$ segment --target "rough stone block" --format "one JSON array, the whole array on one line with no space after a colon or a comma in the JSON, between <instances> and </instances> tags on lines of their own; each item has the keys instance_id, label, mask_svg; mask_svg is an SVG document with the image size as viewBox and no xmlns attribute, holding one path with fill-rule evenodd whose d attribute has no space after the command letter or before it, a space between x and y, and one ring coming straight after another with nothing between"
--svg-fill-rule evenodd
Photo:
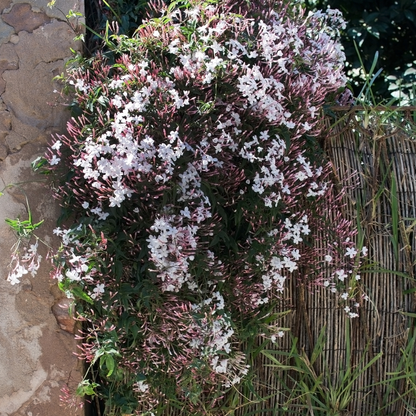
<instances>
[{"instance_id":1,"label":"rough stone block","mask_svg":"<svg viewBox=\"0 0 416 416\"><path fill-rule=\"evenodd\" d=\"M25 31L30 32L46 23L50 22L50 18L46 14L39 12L33 12L30 4L26 3L20 3L14 5L9 13L3 14L2 18L7 24L13 27L16 32Z\"/></svg>"},{"instance_id":2,"label":"rough stone block","mask_svg":"<svg viewBox=\"0 0 416 416\"><path fill-rule=\"evenodd\" d=\"M24 195L19 188L8 189L0 199L0 318L0 416L52 416L61 415L82 416L83 410L61 408L59 399L60 389L70 383L73 389L81 378L82 369L79 361L73 354L77 348L72 334L65 332L60 328L74 330L62 300L62 294L55 291L56 283L49 278L50 266L45 259L47 250L45 246L39 248L44 260L35 278L24 276L20 285L11 286L6 280L10 258L9 253L17 239L4 220L9 217L27 219L26 195L29 202L34 221L46 220L37 233L42 240L57 246L52 231L55 227L59 209L47 188L38 181L45 178L33 174L29 164L38 156L43 155L46 141L52 132L64 133L69 113L63 105L57 104L59 96L53 92L60 87L51 79L63 71L64 63L71 55L70 48L75 49L79 47L73 40L75 34L64 18L69 9L83 10L83 0L57 0L55 9L47 8L48 0L0 0L0 190L12 183L23 182ZM59 312L60 322L55 319L52 308L57 301L62 307Z\"/></svg>"},{"instance_id":3,"label":"rough stone block","mask_svg":"<svg viewBox=\"0 0 416 416\"><path fill-rule=\"evenodd\" d=\"M59 414L75 416L81 416L84 412L75 410L70 412L60 407L59 398L61 388L71 379L76 384L80 373L79 360L72 354L75 350L75 343L71 335L61 330L57 324L51 308L55 301L54 293L51 289L55 283L49 279L49 265L45 260L35 278L29 277L23 279L21 285L12 286L5 280L8 270L10 249L17 240L4 221L5 218L27 217L27 210L25 206L25 198L18 198L19 189L11 193L6 192L0 199L0 251L3 255L0 259L0 303L2 307L0 313L0 416L55 416ZM39 177L31 173L30 161L44 151L42 147L29 144L19 152L8 156L0 165L0 180L3 184L23 181L38 180ZM42 183L34 182L28 184L24 189L30 203L31 209L35 220L45 219L45 227L39 230L39 236L46 241L51 234L57 214L57 206L51 203L51 196ZM46 256L46 247L40 249L41 255Z\"/></svg>"},{"instance_id":4,"label":"rough stone block","mask_svg":"<svg viewBox=\"0 0 416 416\"><path fill-rule=\"evenodd\" d=\"M84 0L76 0L72 1L64 0L56 0L55 6L51 8L47 6L50 0L14 0L14 3L26 3L30 2L33 11L43 12L46 13L49 17L61 20L65 20L65 17L71 9L74 10L84 12Z\"/></svg>"},{"instance_id":5,"label":"rough stone block","mask_svg":"<svg viewBox=\"0 0 416 416\"><path fill-rule=\"evenodd\" d=\"M14 31L13 27L12 27L7 24L1 19L0 20L0 44L7 43L14 32Z\"/></svg>"},{"instance_id":6,"label":"rough stone block","mask_svg":"<svg viewBox=\"0 0 416 416\"><path fill-rule=\"evenodd\" d=\"M72 334L75 334L76 322L71 311L70 313L72 301L66 298L62 298L57 300L52 307L52 311L58 324L62 330Z\"/></svg>"},{"instance_id":7,"label":"rough stone block","mask_svg":"<svg viewBox=\"0 0 416 416\"><path fill-rule=\"evenodd\" d=\"M13 70L18 69L19 63L18 56L13 45L9 43L0 46L0 71L9 70Z\"/></svg>"},{"instance_id":8,"label":"rough stone block","mask_svg":"<svg viewBox=\"0 0 416 416\"><path fill-rule=\"evenodd\" d=\"M75 34L66 22L54 21L50 23L42 26L30 33L23 31L19 33L15 49L19 59L21 67L32 68L41 62L50 63L55 61L67 59L70 55L70 48L76 49L77 45L73 40Z\"/></svg>"},{"instance_id":9,"label":"rough stone block","mask_svg":"<svg viewBox=\"0 0 416 416\"><path fill-rule=\"evenodd\" d=\"M7 156L8 155L8 151L7 147L2 144L0 144L0 162L4 160Z\"/></svg>"},{"instance_id":10,"label":"rough stone block","mask_svg":"<svg viewBox=\"0 0 416 416\"><path fill-rule=\"evenodd\" d=\"M9 111L1 111L0 109L0 130L5 130L7 131L11 129L12 123L12 116Z\"/></svg>"},{"instance_id":11,"label":"rough stone block","mask_svg":"<svg viewBox=\"0 0 416 416\"><path fill-rule=\"evenodd\" d=\"M28 143L28 141L24 137L17 133L13 131L10 132L10 133L6 135L5 142L6 145L9 152L15 152L21 150L21 149L24 145Z\"/></svg>"},{"instance_id":12,"label":"rough stone block","mask_svg":"<svg viewBox=\"0 0 416 416\"><path fill-rule=\"evenodd\" d=\"M9 7L10 7L11 1L12 0L0 0L0 12L1 12L5 9Z\"/></svg>"},{"instance_id":13,"label":"rough stone block","mask_svg":"<svg viewBox=\"0 0 416 416\"><path fill-rule=\"evenodd\" d=\"M5 104L21 122L39 129L44 129L53 126L63 129L65 125L68 115L62 107L54 105L57 99L57 95L54 91L55 87L53 80L54 74L63 71L64 61L53 61L51 62L41 62L33 68L28 68L23 65L17 70L12 71L8 70L3 73L3 78L6 83L5 91L2 97Z\"/></svg>"}]
</instances>

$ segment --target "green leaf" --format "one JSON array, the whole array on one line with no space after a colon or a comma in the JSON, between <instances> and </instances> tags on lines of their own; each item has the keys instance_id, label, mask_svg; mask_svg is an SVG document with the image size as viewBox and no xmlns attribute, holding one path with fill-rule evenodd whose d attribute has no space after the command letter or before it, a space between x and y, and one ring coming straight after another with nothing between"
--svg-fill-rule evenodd
<instances>
[{"instance_id":1,"label":"green leaf","mask_svg":"<svg viewBox=\"0 0 416 416\"><path fill-rule=\"evenodd\" d=\"M76 394L81 397L86 396L92 396L96 395L95 389L100 385L92 381L92 383L88 380L82 380L84 381L80 382L76 390Z\"/></svg>"},{"instance_id":2,"label":"green leaf","mask_svg":"<svg viewBox=\"0 0 416 416\"><path fill-rule=\"evenodd\" d=\"M390 197L392 216L392 233L391 240L393 247L393 251L396 262L398 265L399 257L399 229L400 231L399 222L399 209L397 189L397 183L395 175L393 171L391 173L391 186Z\"/></svg>"},{"instance_id":3,"label":"green leaf","mask_svg":"<svg viewBox=\"0 0 416 416\"><path fill-rule=\"evenodd\" d=\"M104 360L105 366L107 368L108 372L106 376L106 377L110 377L113 373L115 368L115 361L112 355L107 354L101 358L105 359Z\"/></svg>"},{"instance_id":4,"label":"green leaf","mask_svg":"<svg viewBox=\"0 0 416 416\"><path fill-rule=\"evenodd\" d=\"M86 294L81 287L77 286L74 286L69 289L75 298L81 299L85 301L90 304L94 304L94 302L91 298L91 297Z\"/></svg>"},{"instance_id":5,"label":"green leaf","mask_svg":"<svg viewBox=\"0 0 416 416\"><path fill-rule=\"evenodd\" d=\"M404 76L411 75L416 75L416 68L411 67L409 68L404 72Z\"/></svg>"},{"instance_id":6,"label":"green leaf","mask_svg":"<svg viewBox=\"0 0 416 416\"><path fill-rule=\"evenodd\" d=\"M412 318L416 318L416 313L407 312L399 311L401 314Z\"/></svg>"},{"instance_id":7,"label":"green leaf","mask_svg":"<svg viewBox=\"0 0 416 416\"><path fill-rule=\"evenodd\" d=\"M16 220L14 220L6 218L5 221L8 225L14 229L15 229L16 226L17 228L18 221Z\"/></svg>"},{"instance_id":8,"label":"green leaf","mask_svg":"<svg viewBox=\"0 0 416 416\"><path fill-rule=\"evenodd\" d=\"M413 12L407 9L405 11L404 9L404 14L407 19L414 23L415 21L415 16Z\"/></svg>"},{"instance_id":9,"label":"green leaf","mask_svg":"<svg viewBox=\"0 0 416 416\"><path fill-rule=\"evenodd\" d=\"M414 280L413 276L409 275L408 273L396 271L395 270L380 268L369 269L363 268L363 271L366 273L376 274L377 273L386 273L398 276L405 278Z\"/></svg>"}]
</instances>

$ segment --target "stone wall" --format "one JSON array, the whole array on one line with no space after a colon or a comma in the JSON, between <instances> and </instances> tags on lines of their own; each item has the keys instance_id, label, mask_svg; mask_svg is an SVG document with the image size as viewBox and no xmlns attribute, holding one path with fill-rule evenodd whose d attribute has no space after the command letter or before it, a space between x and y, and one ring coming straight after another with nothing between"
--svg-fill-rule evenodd
<instances>
[{"instance_id":1,"label":"stone wall","mask_svg":"<svg viewBox=\"0 0 416 416\"><path fill-rule=\"evenodd\" d=\"M58 208L44 184L36 181L43 178L32 173L30 162L43 153L51 134L63 132L69 113L54 90L60 87L53 82L53 77L62 73L65 61L70 55L70 49L79 47L73 41L75 33L64 17L69 9L83 10L82 0L57 0L54 9L47 8L48 0L0 0L0 190L10 184L27 182L19 186L7 189L0 199L0 416L37 416L82 415L80 410L62 408L59 401L60 389L68 383L73 387L80 379L80 365L73 353L76 349L74 337L59 326L52 311L52 307L62 315L68 305L49 277L50 266L45 258L36 278L24 277L20 285L12 285L6 281L11 250L16 238L5 222L5 218L16 218L27 219L26 193L34 221L46 220L37 234L47 243L53 243L52 231L56 224ZM48 251L42 246L41 251L44 257Z\"/></svg>"}]
</instances>

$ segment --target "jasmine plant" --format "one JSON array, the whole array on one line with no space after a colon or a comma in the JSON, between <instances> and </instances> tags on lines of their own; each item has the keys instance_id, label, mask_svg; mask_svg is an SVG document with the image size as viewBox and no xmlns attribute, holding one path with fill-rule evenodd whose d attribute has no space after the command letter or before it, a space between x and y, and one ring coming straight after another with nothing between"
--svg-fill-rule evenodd
<instances>
[{"instance_id":1,"label":"jasmine plant","mask_svg":"<svg viewBox=\"0 0 416 416\"><path fill-rule=\"evenodd\" d=\"M289 278L311 287L322 284L339 295L348 316L357 316L357 300L351 290L361 254L354 244L355 228L342 215L342 193L335 191L331 169L317 143L322 130L323 105L336 101L345 87L344 54L338 42L339 31L345 24L338 10L306 14L299 6L283 1L182 0L168 5L157 3L149 5L148 15L133 37L112 34L105 46L113 49L89 59L78 57L68 69L66 83L76 96L67 134L54 138L46 157L57 178L56 193L63 207L62 225L54 230L63 243L55 254L53 275L59 280L61 288L74 298L79 319L84 322L79 355L90 367L77 393L100 397L105 403L105 414L155 415L172 408L191 415L228 414L227 395L252 379L248 353L242 346L246 339L256 337L275 343L285 333L272 313L277 303L285 301L285 287Z\"/></svg>"}]
</instances>

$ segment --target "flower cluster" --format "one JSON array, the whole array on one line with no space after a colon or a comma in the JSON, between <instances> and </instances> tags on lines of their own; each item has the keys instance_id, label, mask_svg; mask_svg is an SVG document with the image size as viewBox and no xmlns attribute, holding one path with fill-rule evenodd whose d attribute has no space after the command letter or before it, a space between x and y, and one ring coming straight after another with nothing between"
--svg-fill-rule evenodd
<instances>
[{"instance_id":1,"label":"flower cluster","mask_svg":"<svg viewBox=\"0 0 416 416\"><path fill-rule=\"evenodd\" d=\"M10 266L10 270L7 279L13 286L21 281L20 280L24 275L29 274L33 277L36 276L38 269L39 269L42 257L38 252L38 239L36 239L35 243L24 247L23 254L19 253L17 248L13 251Z\"/></svg>"},{"instance_id":2,"label":"flower cluster","mask_svg":"<svg viewBox=\"0 0 416 416\"><path fill-rule=\"evenodd\" d=\"M257 319L258 331L274 342L283 333L278 326L263 325L263 318L283 295L287 278L296 278L308 285L325 285L348 294L345 301L355 302L346 291L349 277L355 275L357 250L353 243L354 229L342 218L334 225L331 212L340 213L341 200L332 187L330 165L323 163L314 138L320 134L321 108L326 101L335 98L346 82L343 73L344 55L336 39L338 27L344 25L339 13L330 10L308 15L281 2L205 2L194 0L152 13L164 18L150 18L132 37L114 36L116 64L101 55L70 70L68 83L74 87L79 115L68 124L68 134L57 138L46 155L52 168L65 173L58 195L64 208L73 215L74 225L68 230L57 230L63 245L56 257L56 272L63 285L88 305L79 313L92 324L94 335L85 335L83 358L92 361L102 339L113 335L116 354L100 362L104 384L119 381L121 372L130 376L130 391L124 393L131 413L140 404L149 412L170 399L183 401L192 414L201 414L201 402L215 406L227 390L245 378L249 370L240 346L248 319ZM335 266L331 277L326 274L328 263ZM105 314L107 324L97 324Z\"/></svg>"}]
</instances>

